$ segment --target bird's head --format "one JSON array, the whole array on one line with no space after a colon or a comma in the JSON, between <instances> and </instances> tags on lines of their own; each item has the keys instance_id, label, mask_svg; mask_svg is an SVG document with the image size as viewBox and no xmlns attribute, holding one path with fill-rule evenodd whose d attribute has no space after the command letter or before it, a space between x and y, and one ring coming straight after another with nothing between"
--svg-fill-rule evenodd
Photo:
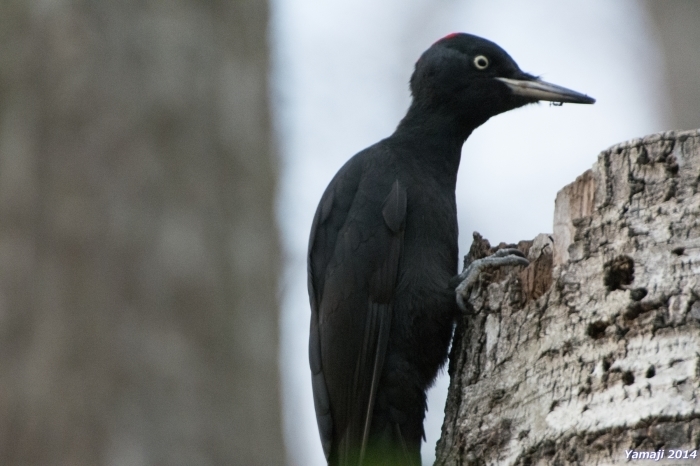
<instances>
[{"instance_id":1,"label":"bird's head","mask_svg":"<svg viewBox=\"0 0 700 466\"><path fill-rule=\"evenodd\" d=\"M466 33L455 33L442 38L430 47L418 60L410 84L415 105L432 112L446 113L463 120L465 124L475 128L493 116L527 104L543 101L592 104L596 101L591 97L541 80L535 76L523 72L507 52L491 41Z\"/></svg>"}]
</instances>

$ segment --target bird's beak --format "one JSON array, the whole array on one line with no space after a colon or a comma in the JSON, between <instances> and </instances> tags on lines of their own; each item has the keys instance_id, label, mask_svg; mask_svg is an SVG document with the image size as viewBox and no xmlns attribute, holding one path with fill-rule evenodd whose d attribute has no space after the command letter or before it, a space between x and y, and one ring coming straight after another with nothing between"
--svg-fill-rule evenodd
<instances>
[{"instance_id":1,"label":"bird's beak","mask_svg":"<svg viewBox=\"0 0 700 466\"><path fill-rule=\"evenodd\" d=\"M514 95L521 96L539 101L544 101L589 104L593 104L595 99L581 93L556 85L542 81L538 79L530 80L524 80L496 77L496 79L504 83L510 88Z\"/></svg>"}]
</instances>

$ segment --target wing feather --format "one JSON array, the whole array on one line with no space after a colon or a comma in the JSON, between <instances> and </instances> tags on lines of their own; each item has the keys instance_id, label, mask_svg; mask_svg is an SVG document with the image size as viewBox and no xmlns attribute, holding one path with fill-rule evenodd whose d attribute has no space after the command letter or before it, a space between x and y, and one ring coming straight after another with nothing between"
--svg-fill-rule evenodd
<instances>
[{"instance_id":1,"label":"wing feather","mask_svg":"<svg viewBox=\"0 0 700 466\"><path fill-rule=\"evenodd\" d=\"M375 401L390 336L394 296L402 250L407 200L406 189L396 180L382 204L357 197L357 184L353 185L354 192L349 194L348 185L333 181L322 199L315 217L309 248L309 291L312 310L309 345L309 353L317 421L325 454L330 464L351 465L361 463L367 444ZM354 210L361 203L363 208Z\"/></svg>"},{"instance_id":2,"label":"wing feather","mask_svg":"<svg viewBox=\"0 0 700 466\"><path fill-rule=\"evenodd\" d=\"M308 290L311 309L309 347L309 359L312 376L312 384L314 403L320 438L326 459L330 459L334 433L334 423L329 392L322 362L322 355L320 321L320 304L323 296L326 274L335 250L341 228L345 224L358 187L361 175L361 167L356 159L351 159L338 173L331 182L324 193L314 216L309 241L307 264Z\"/></svg>"}]
</instances>

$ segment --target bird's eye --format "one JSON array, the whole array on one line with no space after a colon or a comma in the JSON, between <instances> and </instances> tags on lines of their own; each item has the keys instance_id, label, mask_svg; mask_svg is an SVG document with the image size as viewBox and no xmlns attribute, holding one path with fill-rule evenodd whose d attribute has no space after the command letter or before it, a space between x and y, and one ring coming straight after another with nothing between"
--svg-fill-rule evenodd
<instances>
[{"instance_id":1,"label":"bird's eye","mask_svg":"<svg viewBox=\"0 0 700 466\"><path fill-rule=\"evenodd\" d=\"M487 57L483 55L479 55L475 57L473 62L477 69L482 70L486 69L489 65L489 61Z\"/></svg>"}]
</instances>

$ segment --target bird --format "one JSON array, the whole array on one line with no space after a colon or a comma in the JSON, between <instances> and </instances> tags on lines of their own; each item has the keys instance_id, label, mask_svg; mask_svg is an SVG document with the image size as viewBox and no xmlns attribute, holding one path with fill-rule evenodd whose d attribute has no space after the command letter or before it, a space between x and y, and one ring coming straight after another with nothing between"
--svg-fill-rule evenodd
<instances>
[{"instance_id":1,"label":"bird","mask_svg":"<svg viewBox=\"0 0 700 466\"><path fill-rule=\"evenodd\" d=\"M321 198L311 226L307 262L308 290L311 310L309 344L309 356L315 412L323 451L329 466L420 465L420 450L426 406L426 393L446 360L455 322L460 308L455 293L454 277L469 281L466 271L458 275L458 230L455 188L463 143L477 127L498 114L539 101L591 104L595 99L523 72L507 52L490 40L466 33L452 33L438 40L419 57L410 80L411 104L393 134L352 156L331 180ZM514 261L508 252L492 260Z\"/></svg>"}]
</instances>

